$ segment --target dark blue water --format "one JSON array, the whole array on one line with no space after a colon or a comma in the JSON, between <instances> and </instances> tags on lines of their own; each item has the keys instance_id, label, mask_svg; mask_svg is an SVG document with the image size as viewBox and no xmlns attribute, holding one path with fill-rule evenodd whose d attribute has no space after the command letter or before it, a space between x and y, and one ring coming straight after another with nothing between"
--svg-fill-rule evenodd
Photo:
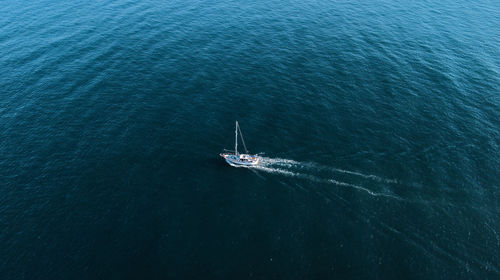
<instances>
[{"instance_id":1,"label":"dark blue water","mask_svg":"<svg viewBox=\"0 0 500 280\"><path fill-rule=\"evenodd\" d=\"M21 1L5 0L0 4L0 279L312 279L500 279L500 3L496 1L205 1L201 0L173 1L59 1L55 0ZM249 150L263 156L262 166L250 169L229 167L217 153L233 146L234 120L239 120Z\"/></svg>"}]
</instances>

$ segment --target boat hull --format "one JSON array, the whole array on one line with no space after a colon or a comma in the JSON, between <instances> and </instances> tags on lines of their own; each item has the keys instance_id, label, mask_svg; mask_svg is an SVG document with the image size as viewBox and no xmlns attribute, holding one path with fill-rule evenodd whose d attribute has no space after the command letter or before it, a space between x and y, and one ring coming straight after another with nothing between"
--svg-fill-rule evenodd
<instances>
[{"instance_id":1,"label":"boat hull","mask_svg":"<svg viewBox=\"0 0 500 280\"><path fill-rule=\"evenodd\" d=\"M233 154L222 153L224 154L220 154L226 161L226 162L232 166L240 166L247 167L254 166L258 165L260 161L260 157L255 155L241 154L237 155Z\"/></svg>"}]
</instances>

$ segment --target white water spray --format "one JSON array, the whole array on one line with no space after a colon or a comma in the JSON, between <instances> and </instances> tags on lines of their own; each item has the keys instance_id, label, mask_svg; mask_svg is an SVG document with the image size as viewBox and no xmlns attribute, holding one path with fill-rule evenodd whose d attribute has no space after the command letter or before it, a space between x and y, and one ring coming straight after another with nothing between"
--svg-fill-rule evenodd
<instances>
[{"instance_id":1,"label":"white water spray","mask_svg":"<svg viewBox=\"0 0 500 280\"><path fill-rule=\"evenodd\" d=\"M338 186L349 187L364 191L373 196L382 196L400 200L401 198L395 195L388 193L374 191L362 186L341 181L330 178L323 178L312 174L313 170L328 171L347 174L376 182L391 183L397 183L398 181L394 179L388 179L373 175L326 166L311 162L301 162L289 159L277 158L261 157L260 165L244 167L254 170L277 174L286 176L299 178L319 183L328 184L333 184Z\"/></svg>"}]
</instances>

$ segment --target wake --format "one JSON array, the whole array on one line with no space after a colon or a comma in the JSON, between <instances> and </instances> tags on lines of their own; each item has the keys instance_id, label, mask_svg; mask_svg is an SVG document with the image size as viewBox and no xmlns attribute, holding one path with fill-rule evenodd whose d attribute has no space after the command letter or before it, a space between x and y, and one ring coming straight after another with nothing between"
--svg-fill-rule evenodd
<instances>
[{"instance_id":1,"label":"wake","mask_svg":"<svg viewBox=\"0 0 500 280\"><path fill-rule=\"evenodd\" d=\"M301 162L289 159L262 157L259 165L255 166L248 166L244 167L254 170L307 180L312 182L326 184L331 184L339 186L348 187L363 191L373 196L381 196L401 200L401 198L391 193L375 191L363 186L342 181L332 178L324 178L324 176L316 175L317 171L327 171L333 173L338 173L347 174L354 177L357 177L374 182L390 184L398 183L397 179L389 179L370 174L364 174L359 172L346 170L322 165L312 162Z\"/></svg>"},{"instance_id":2,"label":"wake","mask_svg":"<svg viewBox=\"0 0 500 280\"><path fill-rule=\"evenodd\" d=\"M397 179L389 179L374 175L370 174L364 174L359 172L346 170L327 166L319 164L312 162L300 162L293 160L288 159L276 158L261 157L261 165L266 166L282 166L290 168L305 169L311 169L329 171L357 176L366 179L371 179L376 181L381 182L392 184L399 183Z\"/></svg>"}]
</instances>

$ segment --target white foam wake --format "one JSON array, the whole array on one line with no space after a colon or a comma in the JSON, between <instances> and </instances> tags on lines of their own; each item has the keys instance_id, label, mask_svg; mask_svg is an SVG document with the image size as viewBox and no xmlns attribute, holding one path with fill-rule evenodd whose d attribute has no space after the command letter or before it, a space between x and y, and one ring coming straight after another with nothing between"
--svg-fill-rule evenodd
<instances>
[{"instance_id":1,"label":"white foam wake","mask_svg":"<svg viewBox=\"0 0 500 280\"><path fill-rule=\"evenodd\" d=\"M387 180L374 175L368 175L356 172L333 168L319 165L319 164L309 162L303 163L288 159L274 158L262 157L260 165L254 166L243 166L246 168L271 173L308 180L313 182L327 184L333 184L338 186L349 187L361 190L373 196L381 196L401 200L401 198L395 195L388 193L374 191L362 186L341 181L331 178L323 178L310 173L315 169L326 169L358 176L383 182Z\"/></svg>"},{"instance_id":2,"label":"white foam wake","mask_svg":"<svg viewBox=\"0 0 500 280\"><path fill-rule=\"evenodd\" d=\"M359 172L353 171L332 167L327 166L312 162L300 162L293 160L289 159L277 158L261 157L261 165L266 166L282 166L290 168L299 169L311 169L329 171L357 176L365 179L369 179L381 182L394 184L399 182L395 179L389 179L381 177L376 175L370 174L366 174Z\"/></svg>"}]
</instances>

